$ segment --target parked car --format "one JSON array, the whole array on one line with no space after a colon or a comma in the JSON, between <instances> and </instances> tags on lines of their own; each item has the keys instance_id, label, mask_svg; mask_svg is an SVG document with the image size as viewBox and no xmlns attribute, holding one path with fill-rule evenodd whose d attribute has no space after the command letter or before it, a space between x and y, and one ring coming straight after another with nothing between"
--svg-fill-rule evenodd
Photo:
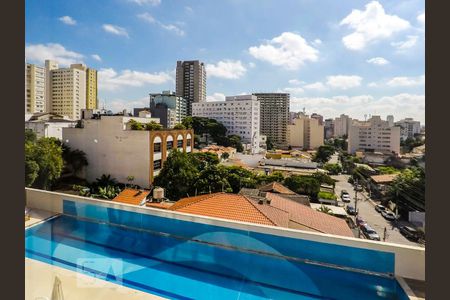
<instances>
[{"instance_id":1,"label":"parked car","mask_svg":"<svg viewBox=\"0 0 450 300\"><path fill-rule=\"evenodd\" d=\"M362 217L358 216L356 218L356 225L360 227L361 225L366 224L367 224L366 222Z\"/></svg>"},{"instance_id":2,"label":"parked car","mask_svg":"<svg viewBox=\"0 0 450 300\"><path fill-rule=\"evenodd\" d=\"M349 205L347 205L346 210L349 215L357 215L357 210L355 210L355 208L353 206Z\"/></svg>"},{"instance_id":3,"label":"parked car","mask_svg":"<svg viewBox=\"0 0 450 300\"><path fill-rule=\"evenodd\" d=\"M349 193L348 193L345 189L341 191L341 198L344 194L349 195Z\"/></svg>"},{"instance_id":4,"label":"parked car","mask_svg":"<svg viewBox=\"0 0 450 300\"><path fill-rule=\"evenodd\" d=\"M419 234L417 230L411 227L407 226L401 226L400 229L400 233L404 235L407 238L411 240L416 241L419 239Z\"/></svg>"},{"instance_id":5,"label":"parked car","mask_svg":"<svg viewBox=\"0 0 450 300\"><path fill-rule=\"evenodd\" d=\"M342 201L347 203L352 201L351 200L351 199L349 195L347 194L343 194L341 197Z\"/></svg>"},{"instance_id":6,"label":"parked car","mask_svg":"<svg viewBox=\"0 0 450 300\"><path fill-rule=\"evenodd\" d=\"M368 225L366 224L365 224L360 227L360 228L366 238L372 240L380 241L380 237L377 232Z\"/></svg>"},{"instance_id":7,"label":"parked car","mask_svg":"<svg viewBox=\"0 0 450 300\"><path fill-rule=\"evenodd\" d=\"M396 217L394 213L390 211L386 210L385 210L381 212L382 216L386 219L391 221L396 220Z\"/></svg>"},{"instance_id":8,"label":"parked car","mask_svg":"<svg viewBox=\"0 0 450 300\"><path fill-rule=\"evenodd\" d=\"M356 185L355 188L356 191L363 191L363 187L360 185Z\"/></svg>"},{"instance_id":9,"label":"parked car","mask_svg":"<svg viewBox=\"0 0 450 300\"><path fill-rule=\"evenodd\" d=\"M378 204L375 206L375 210L380 213L386 210L386 207L380 204Z\"/></svg>"}]
</instances>

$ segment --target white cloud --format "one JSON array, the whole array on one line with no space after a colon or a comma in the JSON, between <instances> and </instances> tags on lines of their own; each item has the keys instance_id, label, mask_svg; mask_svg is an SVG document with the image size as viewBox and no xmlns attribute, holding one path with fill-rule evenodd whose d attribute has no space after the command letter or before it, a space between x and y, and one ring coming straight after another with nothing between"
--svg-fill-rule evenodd
<instances>
[{"instance_id":1,"label":"white cloud","mask_svg":"<svg viewBox=\"0 0 450 300\"><path fill-rule=\"evenodd\" d=\"M216 64L207 64L206 67L207 76L212 77L216 77L228 79L238 79L243 76L244 76L247 70L241 62L240 60L224 60L219 62Z\"/></svg>"},{"instance_id":2,"label":"white cloud","mask_svg":"<svg viewBox=\"0 0 450 300\"><path fill-rule=\"evenodd\" d=\"M302 94L304 91L304 89L300 87L287 87L277 92L288 93L295 95L298 94Z\"/></svg>"},{"instance_id":3,"label":"white cloud","mask_svg":"<svg viewBox=\"0 0 450 300\"><path fill-rule=\"evenodd\" d=\"M325 85L321 82L316 82L314 83L308 84L303 87L306 89L319 91L323 91L327 89Z\"/></svg>"},{"instance_id":4,"label":"white cloud","mask_svg":"<svg viewBox=\"0 0 450 300\"><path fill-rule=\"evenodd\" d=\"M425 24L425 13L422 13L418 15L417 18L418 22L422 25L424 26Z\"/></svg>"},{"instance_id":5,"label":"white cloud","mask_svg":"<svg viewBox=\"0 0 450 300\"><path fill-rule=\"evenodd\" d=\"M162 28L168 31L171 31L180 36L184 36L186 34L185 33L182 29L177 26L173 24L164 24L157 20L151 15L148 13L147 12L137 15L138 18L148 23L152 24L156 24Z\"/></svg>"},{"instance_id":6,"label":"white cloud","mask_svg":"<svg viewBox=\"0 0 450 300\"><path fill-rule=\"evenodd\" d=\"M367 44L391 37L395 33L406 29L410 27L409 22L395 15L386 14L382 5L377 1L372 1L365 6L365 10L363 11L355 9L339 23L342 25L346 25L355 31L348 35L341 38L346 48L353 50L360 50L365 48Z\"/></svg>"},{"instance_id":7,"label":"white cloud","mask_svg":"<svg viewBox=\"0 0 450 300\"><path fill-rule=\"evenodd\" d=\"M124 70L120 72L120 74L111 68L104 68L98 71L98 78L99 90L106 91L113 91L118 90L125 87L139 87L145 84L149 84L156 85L163 84L173 79L168 73L163 72L155 73L151 73L129 70Z\"/></svg>"},{"instance_id":8,"label":"white cloud","mask_svg":"<svg viewBox=\"0 0 450 300\"><path fill-rule=\"evenodd\" d=\"M84 56L82 54L72 51L67 50L66 48L59 44L55 43L50 43L46 44L30 44L25 47L25 54L27 61L43 64L46 59L53 60L57 62L62 66L67 66L74 63L81 63Z\"/></svg>"},{"instance_id":9,"label":"white cloud","mask_svg":"<svg viewBox=\"0 0 450 300\"><path fill-rule=\"evenodd\" d=\"M413 77L395 77L388 81L386 85L393 87L401 87L416 86L425 84L425 75L421 75L423 76Z\"/></svg>"},{"instance_id":10,"label":"white cloud","mask_svg":"<svg viewBox=\"0 0 450 300\"><path fill-rule=\"evenodd\" d=\"M405 41L395 42L393 42L390 44L398 50L404 50L412 47L416 45L418 38L418 36L413 35L409 35Z\"/></svg>"},{"instance_id":11,"label":"white cloud","mask_svg":"<svg viewBox=\"0 0 450 300\"><path fill-rule=\"evenodd\" d=\"M302 110L304 106L307 111L319 111L325 118L336 117L343 113L348 115L353 118L364 120L364 114L380 115L384 117L394 111L396 119L411 117L422 122L425 120L425 96L403 93L392 96L387 96L376 98L370 95L348 96L324 97L291 97L291 111L297 111Z\"/></svg>"},{"instance_id":12,"label":"white cloud","mask_svg":"<svg viewBox=\"0 0 450 300\"><path fill-rule=\"evenodd\" d=\"M331 87L340 89L345 90L351 88L356 87L361 85L362 77L354 75L349 75L351 76L345 75L336 75L334 76L327 76L327 80L326 84Z\"/></svg>"},{"instance_id":13,"label":"white cloud","mask_svg":"<svg viewBox=\"0 0 450 300\"><path fill-rule=\"evenodd\" d=\"M251 62L247 65L251 68L257 67L256 66L256 64L252 62Z\"/></svg>"},{"instance_id":14,"label":"white cloud","mask_svg":"<svg viewBox=\"0 0 450 300\"><path fill-rule=\"evenodd\" d=\"M306 82L302 81L301 81L297 79L292 79L288 81L289 84L296 85L304 84Z\"/></svg>"},{"instance_id":15,"label":"white cloud","mask_svg":"<svg viewBox=\"0 0 450 300\"><path fill-rule=\"evenodd\" d=\"M77 24L76 19L75 21L72 17L68 16L63 16L58 19L63 23L67 25L72 25L72 26Z\"/></svg>"},{"instance_id":16,"label":"white cloud","mask_svg":"<svg viewBox=\"0 0 450 300\"><path fill-rule=\"evenodd\" d=\"M115 35L129 37L128 32L123 28L115 25L109 24L105 24L101 27L107 32Z\"/></svg>"},{"instance_id":17,"label":"white cloud","mask_svg":"<svg viewBox=\"0 0 450 300\"><path fill-rule=\"evenodd\" d=\"M376 65L384 65L389 64L389 61L382 57L375 57L367 60L365 60L369 63Z\"/></svg>"},{"instance_id":18,"label":"white cloud","mask_svg":"<svg viewBox=\"0 0 450 300\"><path fill-rule=\"evenodd\" d=\"M102 61L101 57L97 54L92 54L91 57L95 60L101 62Z\"/></svg>"},{"instance_id":19,"label":"white cloud","mask_svg":"<svg viewBox=\"0 0 450 300\"><path fill-rule=\"evenodd\" d=\"M143 5L149 5L156 6L160 4L161 2L161 0L128 0L131 2L142 6Z\"/></svg>"},{"instance_id":20,"label":"white cloud","mask_svg":"<svg viewBox=\"0 0 450 300\"><path fill-rule=\"evenodd\" d=\"M264 44L257 46L249 47L249 53L257 59L265 61L277 66L280 66L288 70L297 70L308 61L314 62L318 60L318 50L309 45L307 41L300 35L290 32L285 32Z\"/></svg>"},{"instance_id":21,"label":"white cloud","mask_svg":"<svg viewBox=\"0 0 450 300\"><path fill-rule=\"evenodd\" d=\"M133 108L137 108L148 107L149 105L149 101L148 97L147 97L139 99L133 100L118 99L108 100L106 104L106 108L114 112L115 113L121 112L125 109L129 112L133 113Z\"/></svg>"},{"instance_id":22,"label":"white cloud","mask_svg":"<svg viewBox=\"0 0 450 300\"><path fill-rule=\"evenodd\" d=\"M213 95L208 95L206 99L206 101L225 101L225 95L222 93L213 93Z\"/></svg>"},{"instance_id":23,"label":"white cloud","mask_svg":"<svg viewBox=\"0 0 450 300\"><path fill-rule=\"evenodd\" d=\"M191 8L193 7L187 6L185 6L185 10L186 12L191 14L192 13L195 11Z\"/></svg>"},{"instance_id":24,"label":"white cloud","mask_svg":"<svg viewBox=\"0 0 450 300\"><path fill-rule=\"evenodd\" d=\"M366 85L369 87L378 87L378 84L375 82L371 82Z\"/></svg>"},{"instance_id":25,"label":"white cloud","mask_svg":"<svg viewBox=\"0 0 450 300\"><path fill-rule=\"evenodd\" d=\"M318 46L322 44L322 41L319 39L315 39L312 43L313 45Z\"/></svg>"}]
</instances>

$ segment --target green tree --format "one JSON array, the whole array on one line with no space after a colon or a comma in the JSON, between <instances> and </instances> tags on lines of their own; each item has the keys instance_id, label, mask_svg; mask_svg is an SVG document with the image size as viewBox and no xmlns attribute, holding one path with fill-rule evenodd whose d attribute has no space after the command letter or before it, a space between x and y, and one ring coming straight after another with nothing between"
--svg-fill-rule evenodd
<instances>
[{"instance_id":1,"label":"green tree","mask_svg":"<svg viewBox=\"0 0 450 300\"><path fill-rule=\"evenodd\" d=\"M284 176L281 172L277 171L276 171L269 175L262 174L264 175L258 175L256 178L258 184L261 185L267 184L273 182L280 182L280 183L284 181Z\"/></svg>"},{"instance_id":2,"label":"green tree","mask_svg":"<svg viewBox=\"0 0 450 300\"><path fill-rule=\"evenodd\" d=\"M102 174L100 178L96 178L96 180L95 185L100 187L113 186L117 185L118 184L117 180L110 175L111 174L105 175L107 174Z\"/></svg>"},{"instance_id":3,"label":"green tree","mask_svg":"<svg viewBox=\"0 0 450 300\"><path fill-rule=\"evenodd\" d=\"M238 152L242 152L244 150L243 146L241 142L241 137L237 135L229 135L228 138L229 142L229 146L236 148L237 153Z\"/></svg>"},{"instance_id":4,"label":"green tree","mask_svg":"<svg viewBox=\"0 0 450 300\"><path fill-rule=\"evenodd\" d=\"M331 209L330 208L323 205L321 205L320 208L317 209L317 211L331 215L334 215Z\"/></svg>"},{"instance_id":5,"label":"green tree","mask_svg":"<svg viewBox=\"0 0 450 300\"><path fill-rule=\"evenodd\" d=\"M320 190L320 184L319 180L311 176L294 175L287 177L284 181L284 185L293 191L299 194L304 194L309 195L313 199L317 199L317 195Z\"/></svg>"},{"instance_id":6,"label":"green tree","mask_svg":"<svg viewBox=\"0 0 450 300\"><path fill-rule=\"evenodd\" d=\"M86 155L86 153L79 149L71 150L69 146L63 144L62 147L63 153L62 151L62 156L66 167L67 167L72 171L72 175L75 176L78 172L82 170L82 168L88 165L88 161Z\"/></svg>"},{"instance_id":7,"label":"green tree","mask_svg":"<svg viewBox=\"0 0 450 300\"><path fill-rule=\"evenodd\" d=\"M376 168L376 169L379 173L380 174L393 174L398 173L401 171L393 167L389 166L381 166Z\"/></svg>"},{"instance_id":8,"label":"green tree","mask_svg":"<svg viewBox=\"0 0 450 300\"><path fill-rule=\"evenodd\" d=\"M216 165L220 163L218 156L214 153L208 152L197 152L195 153L189 153L188 156L191 159L198 171L201 171L205 169L209 166Z\"/></svg>"},{"instance_id":9,"label":"green tree","mask_svg":"<svg viewBox=\"0 0 450 300\"><path fill-rule=\"evenodd\" d=\"M226 178L229 183L233 193L238 193L243 187L250 188L255 188L257 183L255 174L252 172L242 167L238 166L227 166L229 167L221 166L225 169Z\"/></svg>"},{"instance_id":10,"label":"green tree","mask_svg":"<svg viewBox=\"0 0 450 300\"><path fill-rule=\"evenodd\" d=\"M162 130L163 128L163 126L162 125L155 122L156 121L152 121L150 122L145 124L145 130L153 131L156 130Z\"/></svg>"},{"instance_id":11,"label":"green tree","mask_svg":"<svg viewBox=\"0 0 450 300\"><path fill-rule=\"evenodd\" d=\"M181 123L176 124L173 128L173 129L182 130L186 129L186 126Z\"/></svg>"},{"instance_id":12,"label":"green tree","mask_svg":"<svg viewBox=\"0 0 450 300\"><path fill-rule=\"evenodd\" d=\"M39 174L39 166L34 157L35 157L33 152L34 150L34 144L30 142L26 143L25 144L25 184L27 187L31 187L38 176Z\"/></svg>"},{"instance_id":13,"label":"green tree","mask_svg":"<svg viewBox=\"0 0 450 300\"><path fill-rule=\"evenodd\" d=\"M197 194L201 194L219 192L231 192L232 190L229 183L226 178L227 178L226 170L220 166L216 165L210 165L200 173L194 185L197 192Z\"/></svg>"},{"instance_id":14,"label":"green tree","mask_svg":"<svg viewBox=\"0 0 450 300\"><path fill-rule=\"evenodd\" d=\"M229 157L230 156L228 152L223 152L221 155L221 159L223 160L227 160Z\"/></svg>"},{"instance_id":15,"label":"green tree","mask_svg":"<svg viewBox=\"0 0 450 300\"><path fill-rule=\"evenodd\" d=\"M26 172L31 172L25 175L29 182L33 181L32 186L43 189L50 189L52 185L60 176L63 168L62 149L56 139L52 138L40 138L34 143L28 142L26 149L26 155L29 156L25 158L26 164ZM38 170L37 177L34 172ZM34 164L30 161L36 162ZM34 177L34 182L32 179Z\"/></svg>"},{"instance_id":16,"label":"green tree","mask_svg":"<svg viewBox=\"0 0 450 300\"><path fill-rule=\"evenodd\" d=\"M165 188L168 198L172 200L177 200L183 197L192 196L193 194L193 187L199 175L199 172L195 163L188 154L174 149L169 155L162 168L158 176L155 177L153 185Z\"/></svg>"},{"instance_id":17,"label":"green tree","mask_svg":"<svg viewBox=\"0 0 450 300\"><path fill-rule=\"evenodd\" d=\"M334 175L336 175L342 172L342 168L340 164L337 164L327 163L322 167L326 170L329 171L329 174Z\"/></svg>"},{"instance_id":18,"label":"green tree","mask_svg":"<svg viewBox=\"0 0 450 300\"><path fill-rule=\"evenodd\" d=\"M323 145L318 148L317 151L314 156L313 161L320 163L326 163L331 157L335 151L335 149L333 146L329 145Z\"/></svg>"},{"instance_id":19,"label":"green tree","mask_svg":"<svg viewBox=\"0 0 450 300\"><path fill-rule=\"evenodd\" d=\"M274 149L274 145L271 138L269 137L267 137L266 142L266 146L267 150L272 150Z\"/></svg>"},{"instance_id":20,"label":"green tree","mask_svg":"<svg viewBox=\"0 0 450 300\"><path fill-rule=\"evenodd\" d=\"M130 127L133 130L144 130L145 128L145 127L142 123L135 121L137 120L132 119L129 121Z\"/></svg>"},{"instance_id":21,"label":"green tree","mask_svg":"<svg viewBox=\"0 0 450 300\"><path fill-rule=\"evenodd\" d=\"M425 172L422 168L413 167L404 170L395 178L390 187L388 193L389 198L398 206L400 215L407 217L408 211L425 211Z\"/></svg>"}]
</instances>

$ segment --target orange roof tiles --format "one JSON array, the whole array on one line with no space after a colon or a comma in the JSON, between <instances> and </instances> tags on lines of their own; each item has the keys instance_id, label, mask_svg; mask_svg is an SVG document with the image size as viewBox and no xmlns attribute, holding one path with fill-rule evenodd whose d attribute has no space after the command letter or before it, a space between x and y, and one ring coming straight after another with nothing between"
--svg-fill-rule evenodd
<instances>
[{"instance_id":1,"label":"orange roof tiles","mask_svg":"<svg viewBox=\"0 0 450 300\"><path fill-rule=\"evenodd\" d=\"M319 232L344 236L355 237L347 224L345 220L323 213L301 204L273 193L267 193L266 197L271 200L270 205L279 209L289 212L289 217L290 221L311 229L311 230Z\"/></svg>"},{"instance_id":2,"label":"orange roof tiles","mask_svg":"<svg viewBox=\"0 0 450 300\"><path fill-rule=\"evenodd\" d=\"M377 175L371 176L371 179L376 183L389 183L393 181L399 174L386 174L382 175Z\"/></svg>"},{"instance_id":3,"label":"orange roof tiles","mask_svg":"<svg viewBox=\"0 0 450 300\"><path fill-rule=\"evenodd\" d=\"M162 209L166 209L170 208L173 204L174 203L166 202L147 202L146 205L148 207L158 208Z\"/></svg>"},{"instance_id":4,"label":"orange roof tiles","mask_svg":"<svg viewBox=\"0 0 450 300\"><path fill-rule=\"evenodd\" d=\"M169 210L173 210L181 212L201 215L238 221L248 222L267 225L276 225L272 221L259 210L255 206L252 202L242 195L219 193L215 193L213 194L208 194L194 197L184 198L175 203Z\"/></svg>"},{"instance_id":5,"label":"orange roof tiles","mask_svg":"<svg viewBox=\"0 0 450 300\"><path fill-rule=\"evenodd\" d=\"M267 192L273 192L275 193L286 194L294 195L297 194L286 187L281 184L277 182L274 182L267 184L259 188L260 191Z\"/></svg>"},{"instance_id":6,"label":"orange roof tiles","mask_svg":"<svg viewBox=\"0 0 450 300\"><path fill-rule=\"evenodd\" d=\"M115 197L112 201L136 205L140 205L145 198L150 194L150 191L132 189L130 188L125 188L120 194Z\"/></svg>"}]
</instances>

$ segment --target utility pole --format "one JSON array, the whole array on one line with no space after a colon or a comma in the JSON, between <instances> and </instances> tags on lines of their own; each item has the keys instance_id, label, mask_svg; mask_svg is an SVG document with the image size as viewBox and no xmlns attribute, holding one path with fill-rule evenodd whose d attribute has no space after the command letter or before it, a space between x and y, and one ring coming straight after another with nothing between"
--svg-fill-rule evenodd
<instances>
[{"instance_id":1,"label":"utility pole","mask_svg":"<svg viewBox=\"0 0 450 300\"><path fill-rule=\"evenodd\" d=\"M355 179L355 185L354 189L355 193L355 225L357 226L358 232L358 238L360 238L360 229L357 223L357 218L358 214L357 205L358 198L357 197L358 189L357 191L358 181L359 180Z\"/></svg>"}]
</instances>

